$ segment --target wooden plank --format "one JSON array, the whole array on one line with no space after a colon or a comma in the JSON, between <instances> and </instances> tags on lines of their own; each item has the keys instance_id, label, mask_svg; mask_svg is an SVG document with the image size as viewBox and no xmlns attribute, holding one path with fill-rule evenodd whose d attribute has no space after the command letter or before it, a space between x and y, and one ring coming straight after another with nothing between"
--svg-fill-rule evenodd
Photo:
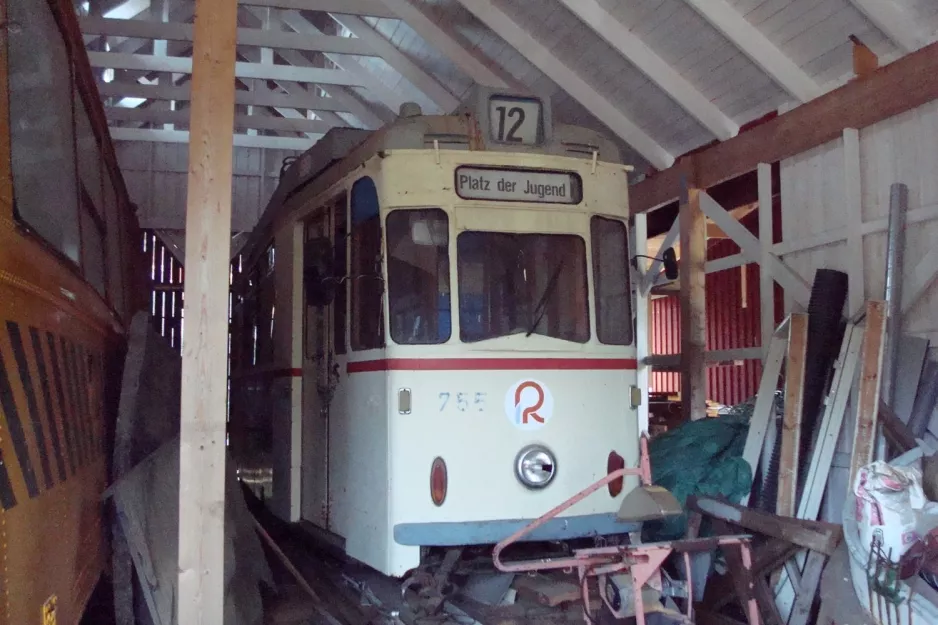
<instances>
[{"instance_id":1,"label":"wooden plank","mask_svg":"<svg viewBox=\"0 0 938 625\"><path fill-rule=\"evenodd\" d=\"M878 419L883 427L883 433L886 437L887 441L892 448L900 453L903 453L916 447L917 443L913 434L909 429L885 402L879 401Z\"/></svg>"},{"instance_id":2,"label":"wooden plank","mask_svg":"<svg viewBox=\"0 0 938 625\"><path fill-rule=\"evenodd\" d=\"M788 321L787 320L776 330L769 347L769 352L763 365L763 372L752 414L742 457L750 465L754 477L774 408L774 395L777 389L781 368L787 349L787 343ZM743 497L742 503L748 503L752 490Z\"/></svg>"},{"instance_id":3,"label":"wooden plank","mask_svg":"<svg viewBox=\"0 0 938 625\"><path fill-rule=\"evenodd\" d=\"M237 5L227 0L197 0L194 38L191 123L186 228L186 334L182 359L180 454L178 622L190 625L212 625L224 622L224 529L227 337L228 275L231 217L232 169Z\"/></svg>"},{"instance_id":4,"label":"wooden plank","mask_svg":"<svg viewBox=\"0 0 938 625\"><path fill-rule=\"evenodd\" d=\"M880 378L882 371L885 338L886 306L884 301L869 301L866 310L866 326L864 334L860 368L860 376L856 422L853 440L853 447L848 486L852 490L853 482L860 468L872 462L877 432L879 398L881 385Z\"/></svg>"},{"instance_id":5,"label":"wooden plank","mask_svg":"<svg viewBox=\"0 0 938 625\"><path fill-rule=\"evenodd\" d=\"M375 52L368 44L357 38L334 36L279 32L253 28L239 28L237 32L238 45L277 48L368 56L376 56ZM83 33L109 36L178 41L193 41L193 25L184 23L158 22L149 20L105 18L90 16L83 16L79 18Z\"/></svg>"},{"instance_id":6,"label":"wooden plank","mask_svg":"<svg viewBox=\"0 0 938 625\"><path fill-rule=\"evenodd\" d=\"M711 517L723 520L751 531L782 539L804 548L830 555L840 542L842 535L842 527L833 524L807 521L785 517L704 496L690 496L687 503L687 508Z\"/></svg>"},{"instance_id":7,"label":"wooden plank","mask_svg":"<svg viewBox=\"0 0 938 625\"><path fill-rule=\"evenodd\" d=\"M779 473L779 484L777 498L776 513L783 516L794 516L796 503L802 420L802 407L806 358L808 318L807 313L793 313L790 318L790 328L788 350L786 362L786 373Z\"/></svg>"},{"instance_id":8,"label":"wooden plank","mask_svg":"<svg viewBox=\"0 0 938 625\"><path fill-rule=\"evenodd\" d=\"M856 129L848 128L843 131L843 137L845 201L847 232L847 247L848 297L848 314L851 318L861 310L865 301L865 279L863 254L861 166L860 155L859 134Z\"/></svg>"},{"instance_id":9,"label":"wooden plank","mask_svg":"<svg viewBox=\"0 0 938 625\"><path fill-rule=\"evenodd\" d=\"M825 554L813 550L809 556L801 581L797 597L788 622L789 625L807 625L814 599L816 595L826 559Z\"/></svg>"},{"instance_id":10,"label":"wooden plank","mask_svg":"<svg viewBox=\"0 0 938 625\"><path fill-rule=\"evenodd\" d=\"M762 262L764 253L758 239L736 219L706 193L701 193L701 207L705 215L712 220L738 244L743 254L747 256L752 262ZM786 295L791 297L802 306L806 308L810 298L810 288L803 278L774 255L769 253L765 257L769 264L760 266L760 270L768 272L786 291Z\"/></svg>"},{"instance_id":11,"label":"wooden plank","mask_svg":"<svg viewBox=\"0 0 938 625\"><path fill-rule=\"evenodd\" d=\"M706 258L706 220L700 206L700 191L690 187L679 209L681 255L680 262L681 350L681 393L684 422L705 417L706 401L706 366L705 362L706 340L705 264Z\"/></svg>"},{"instance_id":12,"label":"wooden plank","mask_svg":"<svg viewBox=\"0 0 938 625\"><path fill-rule=\"evenodd\" d=\"M755 592L755 581L756 576L754 569L746 570L739 550L733 547L729 547L721 550L726 560L727 568L727 575L730 579L735 597L745 615L748 601L755 597L760 614L768 611L770 615L774 604L770 601L763 606ZM720 535L730 535L734 533L728 523L720 519L713 519L714 530ZM770 617L765 620L766 625L782 625L780 619L774 620ZM762 600L771 599L771 594L767 596L763 595Z\"/></svg>"},{"instance_id":13,"label":"wooden plank","mask_svg":"<svg viewBox=\"0 0 938 625\"><path fill-rule=\"evenodd\" d=\"M799 546L780 539L772 538L753 550L753 562L752 569L755 580L757 594L769 593L766 596L773 597L765 581L765 576L780 567L800 550ZM728 604L732 599L732 585L728 575L716 579L707 589L707 605L713 609L719 609ZM757 600L763 605L763 600L757 596ZM770 605L775 606L774 597Z\"/></svg>"},{"instance_id":14,"label":"wooden plank","mask_svg":"<svg viewBox=\"0 0 938 625\"><path fill-rule=\"evenodd\" d=\"M737 137L704 149L679 161L683 172L699 172L691 183L705 189L755 169L759 163L772 163L791 157L838 138L846 127L860 129L938 99L938 43L933 43L880 68L865 78L852 81L788 112L740 133ZM632 213L644 212L678 200L680 193L680 172L671 167L634 185L630 197L630 209Z\"/></svg>"},{"instance_id":15,"label":"wooden plank","mask_svg":"<svg viewBox=\"0 0 938 625\"><path fill-rule=\"evenodd\" d=\"M650 379L651 367L645 360L650 353L651 343L649 304L649 299L641 284L641 268L645 266L647 260L639 257L637 261L637 267L632 273L635 290L635 325L636 335L635 339L637 364L636 382L641 394L641 403L637 409L639 432L649 432L649 402L648 393L650 386ZM634 237L634 253L639 256L647 254L647 215L635 215L632 233Z\"/></svg>"},{"instance_id":16,"label":"wooden plank","mask_svg":"<svg viewBox=\"0 0 938 625\"><path fill-rule=\"evenodd\" d=\"M760 261L760 326L761 346L763 353L763 359L767 356L774 328L775 310L775 296L774 281L769 271L761 267L768 267L774 239L774 231L773 226L774 220L771 165L764 163L759 163L757 177L758 185L758 217L759 239L762 253Z\"/></svg>"}]
</instances>

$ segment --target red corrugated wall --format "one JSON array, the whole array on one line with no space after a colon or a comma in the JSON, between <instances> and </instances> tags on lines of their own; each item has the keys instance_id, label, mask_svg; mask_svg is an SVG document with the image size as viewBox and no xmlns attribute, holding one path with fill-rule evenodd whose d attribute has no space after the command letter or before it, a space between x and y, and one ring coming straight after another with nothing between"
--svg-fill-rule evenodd
<instances>
[{"instance_id":1,"label":"red corrugated wall","mask_svg":"<svg viewBox=\"0 0 938 625\"><path fill-rule=\"evenodd\" d=\"M760 345L760 271L757 263L708 274L706 278L706 292L707 350L716 350L754 347ZM739 403L756 394L761 374L761 362L757 360L744 360L736 364L709 366L707 372L707 399L729 405ZM650 305L652 337L651 354L674 354L680 352L680 336L681 330L679 296L673 295L653 300ZM680 393L680 373L657 372L652 375L652 392ZM739 247L730 239L710 240L707 256L708 261L739 254ZM776 320L781 318L782 294L776 284ZM754 233L757 229L754 219L744 219L748 228Z\"/></svg>"}]
</instances>

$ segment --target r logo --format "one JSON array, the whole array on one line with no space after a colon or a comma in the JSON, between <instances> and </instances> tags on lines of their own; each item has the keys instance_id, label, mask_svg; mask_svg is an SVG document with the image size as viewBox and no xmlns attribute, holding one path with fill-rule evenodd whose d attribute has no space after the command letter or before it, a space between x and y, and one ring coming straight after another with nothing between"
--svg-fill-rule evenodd
<instances>
[{"instance_id":1,"label":"r logo","mask_svg":"<svg viewBox=\"0 0 938 625\"><path fill-rule=\"evenodd\" d=\"M524 379L511 386L505 396L505 412L512 424L520 429L532 430L542 428L552 416L553 408L553 397L546 385L536 380Z\"/></svg>"}]
</instances>

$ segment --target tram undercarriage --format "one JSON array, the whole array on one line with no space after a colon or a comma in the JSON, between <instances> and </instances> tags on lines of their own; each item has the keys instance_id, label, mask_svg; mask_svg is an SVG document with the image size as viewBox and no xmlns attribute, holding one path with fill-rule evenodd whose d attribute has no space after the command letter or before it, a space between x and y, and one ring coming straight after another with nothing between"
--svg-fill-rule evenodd
<instances>
[{"instance_id":1,"label":"tram undercarriage","mask_svg":"<svg viewBox=\"0 0 938 625\"><path fill-rule=\"evenodd\" d=\"M643 438L640 467L615 470L495 545L422 548L421 564L400 582L345 558L333 578L338 592L348 599L357 596L357 608L366 608L367 622L388 625L418 625L426 622L445 623L558 623L584 621L589 624L633 618L636 625L694 624L692 554L724 549L737 549L744 568L751 569L752 561L748 535L699 537L694 534L677 541L642 543L640 532L549 543L523 542L526 535L606 485L626 475L639 475L642 484L625 497L618 516L630 522L652 521L683 513L679 502L667 491L651 484L646 442ZM760 625L761 619L754 596L749 592L743 615L749 625ZM326 617L331 625L342 625L342 619ZM318 592L307 586L308 592L321 602ZM399 583L399 597L393 593ZM286 561L289 557L275 548ZM303 574L293 569L299 580ZM510 557L503 555L510 547Z\"/></svg>"}]
</instances>

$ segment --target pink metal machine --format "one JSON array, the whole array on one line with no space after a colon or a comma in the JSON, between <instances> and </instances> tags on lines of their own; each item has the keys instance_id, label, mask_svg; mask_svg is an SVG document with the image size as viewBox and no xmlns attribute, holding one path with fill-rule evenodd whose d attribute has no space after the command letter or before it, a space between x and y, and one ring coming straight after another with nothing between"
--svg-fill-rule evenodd
<instances>
[{"instance_id":1,"label":"pink metal machine","mask_svg":"<svg viewBox=\"0 0 938 625\"><path fill-rule=\"evenodd\" d=\"M584 617L588 624L594 623L590 608L589 586L590 578L597 578L601 599L616 617L635 616L637 625L645 625L645 611L663 612L680 622L690 624L694 623L692 593L691 553L709 551L719 547L739 548L745 570L750 571L752 562L748 535L685 539L676 541L594 547L575 550L572 556L506 563L501 558L502 551L540 526L603 487L628 475L638 475L642 483L626 497L620 509L619 518L631 521L646 521L682 513L681 505L674 496L663 488L652 485L647 440L642 436L639 467L615 470L497 544L492 553L495 565L500 571L518 573L553 570L576 570L582 594ZM658 601L665 591L661 568L670 555L681 553L685 570L684 582L686 605L684 613L668 610ZM745 604L749 625L762 625L754 595L750 576L748 597ZM652 604L646 607L646 599Z\"/></svg>"}]
</instances>

